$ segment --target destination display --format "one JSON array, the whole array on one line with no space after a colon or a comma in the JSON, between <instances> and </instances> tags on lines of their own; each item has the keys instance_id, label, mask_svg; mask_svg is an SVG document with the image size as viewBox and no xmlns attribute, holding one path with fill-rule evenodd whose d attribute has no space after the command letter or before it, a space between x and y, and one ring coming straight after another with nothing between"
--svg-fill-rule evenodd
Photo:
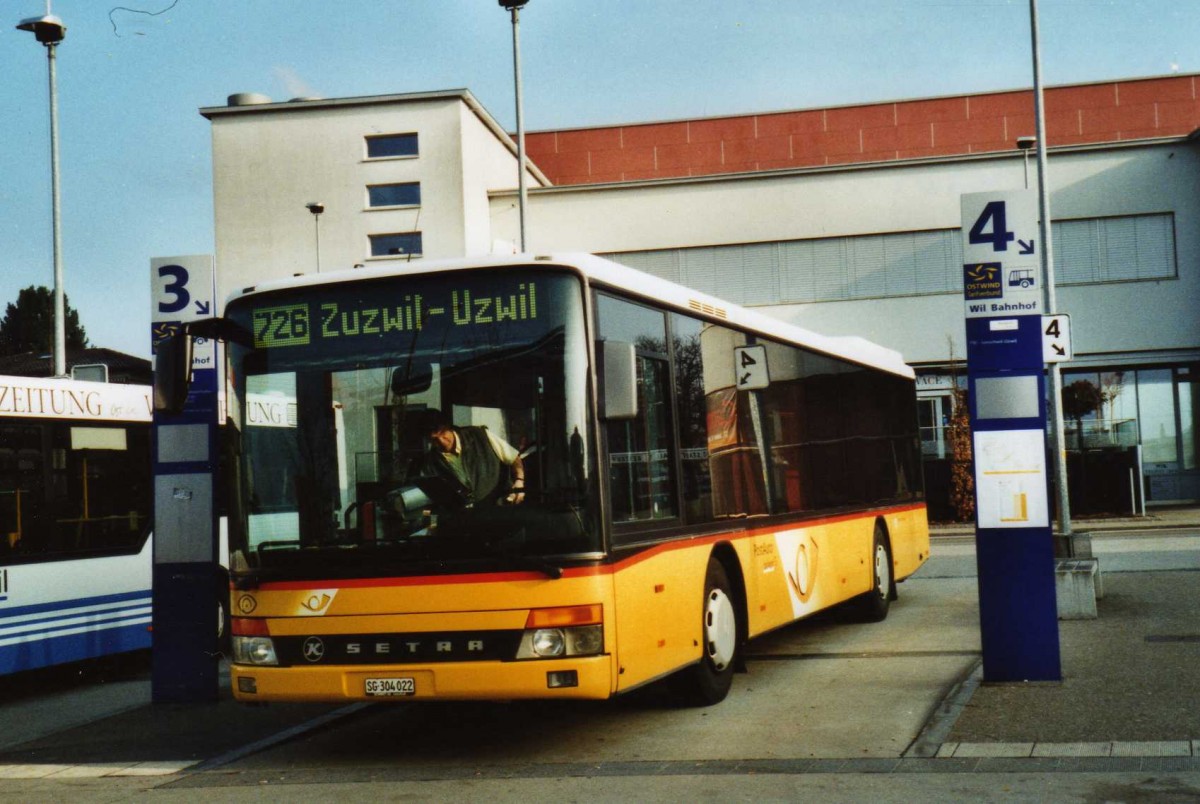
<instances>
[{"instance_id":1,"label":"destination display","mask_svg":"<svg viewBox=\"0 0 1200 804\"><path fill-rule=\"evenodd\" d=\"M574 325L583 312L583 284L574 273L539 267L535 269L514 268L503 271L461 271L436 274L368 277L356 281L311 285L249 295L229 302L225 316L242 337L229 339L237 354L231 365L250 374L325 368L335 365L407 367L403 373L422 373L430 361L454 353L456 361L513 347L538 343L549 335Z\"/></svg>"},{"instance_id":2,"label":"destination display","mask_svg":"<svg viewBox=\"0 0 1200 804\"><path fill-rule=\"evenodd\" d=\"M269 304L251 309L254 348L267 349L310 345L316 339L347 338L377 338L392 333L415 332L444 322L450 326L474 328L536 320L538 316L538 289L536 281L514 283L514 287L507 293L481 287L454 287L436 295L426 292L400 295L399 302L387 305L369 304L361 300L322 299L319 295L310 301L285 305ZM499 285L494 279L482 284Z\"/></svg>"}]
</instances>

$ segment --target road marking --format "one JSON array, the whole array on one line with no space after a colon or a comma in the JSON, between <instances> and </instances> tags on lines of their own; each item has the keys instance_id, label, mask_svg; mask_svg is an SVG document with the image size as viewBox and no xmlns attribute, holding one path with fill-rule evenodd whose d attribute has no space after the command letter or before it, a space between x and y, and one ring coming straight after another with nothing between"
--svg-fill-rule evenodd
<instances>
[{"instance_id":1,"label":"road marking","mask_svg":"<svg viewBox=\"0 0 1200 804\"><path fill-rule=\"evenodd\" d=\"M334 721L353 714L376 704L361 702L345 706L278 733L225 753L198 765L193 770L198 772L210 770L236 761L244 757L267 749Z\"/></svg>"}]
</instances>

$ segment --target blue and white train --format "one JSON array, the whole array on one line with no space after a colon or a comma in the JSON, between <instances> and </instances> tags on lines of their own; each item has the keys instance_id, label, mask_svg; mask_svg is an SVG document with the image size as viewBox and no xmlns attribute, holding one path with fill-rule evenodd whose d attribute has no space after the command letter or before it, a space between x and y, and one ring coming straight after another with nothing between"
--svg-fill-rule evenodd
<instances>
[{"instance_id":1,"label":"blue and white train","mask_svg":"<svg viewBox=\"0 0 1200 804\"><path fill-rule=\"evenodd\" d=\"M152 396L148 386L0 376L0 675L148 648L151 640L151 540L153 484L151 456Z\"/></svg>"}]
</instances>

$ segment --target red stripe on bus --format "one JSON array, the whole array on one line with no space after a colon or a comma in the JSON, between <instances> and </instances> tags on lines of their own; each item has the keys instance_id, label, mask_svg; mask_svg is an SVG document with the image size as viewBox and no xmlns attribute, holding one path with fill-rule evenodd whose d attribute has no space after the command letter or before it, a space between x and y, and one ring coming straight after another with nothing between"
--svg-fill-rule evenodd
<instances>
[{"instance_id":1,"label":"red stripe on bus","mask_svg":"<svg viewBox=\"0 0 1200 804\"><path fill-rule=\"evenodd\" d=\"M739 540L789 530L821 526L862 519L921 510L926 507L924 502L861 513L851 513L797 522L789 525L722 532L689 538L685 537L653 546L613 563L587 567L565 568L563 578L576 578L611 574L667 552L730 540ZM386 578L267 582L260 585L261 591L279 591L320 589L348 589L494 583L499 582L549 580L543 573L532 571L507 571L501 572Z\"/></svg>"}]
</instances>

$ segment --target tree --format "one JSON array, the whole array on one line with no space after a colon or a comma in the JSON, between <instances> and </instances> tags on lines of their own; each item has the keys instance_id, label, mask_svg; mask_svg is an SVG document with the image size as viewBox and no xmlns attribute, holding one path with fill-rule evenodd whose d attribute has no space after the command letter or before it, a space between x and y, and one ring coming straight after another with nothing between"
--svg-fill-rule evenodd
<instances>
[{"instance_id":1,"label":"tree","mask_svg":"<svg viewBox=\"0 0 1200 804\"><path fill-rule=\"evenodd\" d=\"M957 521L964 522L971 521L975 516L975 495L973 453L973 438L969 412L968 391L958 385L957 373L952 373L952 410L946 431L946 436L951 457L951 471L949 501ZM955 365L955 351L952 337L946 336L950 365Z\"/></svg>"},{"instance_id":2,"label":"tree","mask_svg":"<svg viewBox=\"0 0 1200 804\"><path fill-rule=\"evenodd\" d=\"M952 456L951 467L950 503L955 512L956 520L962 522L971 521L975 515L975 495L973 465L973 439L970 423L967 391L956 384L951 393L953 398L953 409L947 429L947 438Z\"/></svg>"},{"instance_id":3,"label":"tree","mask_svg":"<svg viewBox=\"0 0 1200 804\"><path fill-rule=\"evenodd\" d=\"M0 357L31 352L43 354L52 352L54 340L54 295L52 290L43 286L30 286L20 291L16 303L9 303L0 324ZM68 349L85 348L89 345L86 333L80 323L77 311L73 310L64 296L64 307L66 315L66 345Z\"/></svg>"},{"instance_id":4,"label":"tree","mask_svg":"<svg viewBox=\"0 0 1200 804\"><path fill-rule=\"evenodd\" d=\"M1078 380L1064 387L1062 391L1063 414L1076 422L1077 447L1082 449L1084 444L1083 433L1083 420L1087 415L1101 410L1106 401L1104 392L1095 384L1088 380Z\"/></svg>"}]
</instances>

